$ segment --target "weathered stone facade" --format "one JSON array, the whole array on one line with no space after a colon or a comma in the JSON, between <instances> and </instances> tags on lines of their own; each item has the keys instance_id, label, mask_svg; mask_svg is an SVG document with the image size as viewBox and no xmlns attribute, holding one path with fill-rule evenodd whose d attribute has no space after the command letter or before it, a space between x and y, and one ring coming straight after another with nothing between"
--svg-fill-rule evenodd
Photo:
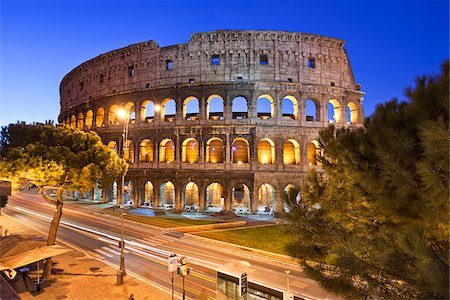
<instances>
[{"instance_id":1,"label":"weathered stone facade","mask_svg":"<svg viewBox=\"0 0 450 300\"><path fill-rule=\"evenodd\" d=\"M104 142L113 148L119 145L123 126L114 115L118 107L125 107L130 113L129 138L126 157L130 162L127 178L133 184L135 205L150 202L155 206L168 203L168 194L172 195L174 208L181 209L191 205L187 199L187 183L194 182L196 187L188 192L195 194L195 207L201 210L213 207L211 198L218 191L207 187L213 183L219 183L224 190L218 192L222 208L228 210L245 207L250 210L270 213L283 210L282 192L288 184L299 186L310 168L314 166L314 142L320 129L333 122L340 126L360 126L363 121L362 93L355 82L342 40L310 34L278 31L246 31L221 30L210 32L193 34L188 43L160 48L154 41L136 44L103 54L78 66L63 78L60 86L61 110L59 121L80 129L97 131ZM259 103L265 101L270 103L270 111L260 111ZM315 115L306 115L307 101L315 107ZM223 111L212 111L212 104L218 101L223 105ZM234 107L235 100L246 102L245 109ZM175 113L167 113L170 101L175 104ZM328 105L333 105L334 117L328 115ZM186 108L192 103L199 107L193 112ZM148 180L154 188L150 192L144 185ZM169 191L164 183L169 181L174 185ZM244 196L238 195L244 183ZM273 196L273 201L265 199L268 195Z\"/></svg>"}]
</instances>

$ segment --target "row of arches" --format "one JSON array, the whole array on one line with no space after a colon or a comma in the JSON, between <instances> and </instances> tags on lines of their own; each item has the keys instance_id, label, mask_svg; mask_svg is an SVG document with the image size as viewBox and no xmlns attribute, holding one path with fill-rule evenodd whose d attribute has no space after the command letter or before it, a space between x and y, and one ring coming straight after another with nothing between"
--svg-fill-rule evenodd
<instances>
[{"instance_id":1,"label":"row of arches","mask_svg":"<svg viewBox=\"0 0 450 300\"><path fill-rule=\"evenodd\" d=\"M130 101L125 104L123 108L129 112L129 119L131 123L135 123L138 114L141 123L149 123L155 121L155 116L159 115L160 120L166 122L171 122L176 119L177 109L177 103L175 99L167 98L158 103L149 99L141 102L137 111L134 102ZM95 124L95 127L103 127L107 125L115 126L119 124L119 120L117 116L117 112L121 107L116 104L111 104L106 112L105 107L99 107L95 110L89 110L85 113L81 112L71 115L62 121L74 128L83 129L91 129ZM328 118L329 122L340 123L343 117L343 113L346 113L347 123L352 124L359 122L359 110L357 105L351 101L346 104L345 112L343 112L343 106L341 102L335 99L328 100ZM224 120L224 98L218 94L212 94L206 98L205 117L208 120ZM256 98L256 117L263 120L275 119L275 99L269 94L262 94ZM281 118L289 120L299 120L299 102L295 96L287 95L281 99ZM188 96L181 102L182 106L182 119L191 121L200 119L200 100L194 96ZM250 117L249 112L252 108L247 99L243 96L238 96L231 100L231 113L232 119L246 119ZM309 122L321 121L320 110L321 112L320 101L313 99L306 99L304 103L305 117L304 121Z\"/></svg>"},{"instance_id":2,"label":"row of arches","mask_svg":"<svg viewBox=\"0 0 450 300\"><path fill-rule=\"evenodd\" d=\"M210 183L203 192L193 180L181 186L181 209L189 211L200 211L213 212L222 211L226 209L224 190L223 186L217 182ZM268 183L263 183L258 187L254 204L251 203L250 190L247 185L241 183L233 186L231 190L231 210L239 214L252 211L256 213L267 214L272 214L277 211L276 200L277 197L275 187ZM131 181L126 182L126 194L124 195L125 201L132 202L136 206L140 206L152 208L172 209L176 207L176 186L170 181L163 182L159 186L155 186L151 181L147 180L140 186L139 199L136 199L136 191ZM292 184L287 184L281 192L286 193L292 188L295 193L296 201L300 203L300 195L297 187ZM284 203L284 210L289 212L289 207ZM117 196L117 191L112 193Z\"/></svg>"},{"instance_id":3,"label":"row of arches","mask_svg":"<svg viewBox=\"0 0 450 300\"><path fill-rule=\"evenodd\" d=\"M147 138L140 141L138 152L132 140L127 140L123 152L123 157L127 162L132 163L136 162L135 155L138 155L137 159L141 162L152 162L156 161L168 163L172 163L176 161L178 156L182 163L198 163L200 160L200 143L194 138L187 138L181 144L181 149L177 150L174 141L168 138L161 140L158 145L158 155L156 156L155 146L152 140ZM206 142L204 151L205 155L205 162L210 163L224 163L226 147L223 140L217 137L213 137ZM251 162L251 149L248 140L244 138L236 138L231 144L230 154L232 163L241 164ZM276 145L270 138L265 138L258 141L256 154L258 163L264 165L277 163L276 152ZM300 144L294 139L286 139L282 146L282 161L284 165L299 165L301 162ZM319 150L319 145L317 141L313 140L307 145L307 161L308 165L317 165L316 156ZM111 140L107 145L109 148L117 152L117 143ZM175 154L180 150L182 151L180 156Z\"/></svg>"}]
</instances>

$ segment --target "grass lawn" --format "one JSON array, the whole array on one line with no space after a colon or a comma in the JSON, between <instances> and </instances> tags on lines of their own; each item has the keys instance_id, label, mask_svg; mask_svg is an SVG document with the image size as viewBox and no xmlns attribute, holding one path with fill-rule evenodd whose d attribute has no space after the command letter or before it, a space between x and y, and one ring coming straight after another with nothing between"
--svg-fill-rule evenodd
<instances>
[{"instance_id":1,"label":"grass lawn","mask_svg":"<svg viewBox=\"0 0 450 300\"><path fill-rule=\"evenodd\" d=\"M130 214L125 215L125 219L147 224L164 228L179 227L189 226L202 225L221 223L219 221L207 220L201 220L191 219L181 216L176 218L163 216L145 216ZM114 215L117 215L112 208L108 208L100 211L102 213Z\"/></svg>"},{"instance_id":2,"label":"grass lawn","mask_svg":"<svg viewBox=\"0 0 450 300\"><path fill-rule=\"evenodd\" d=\"M281 254L288 255L284 248L291 240L291 235L285 231L287 225L275 225L271 226L257 227L251 228L239 229L210 232L204 232L197 234L197 235L222 241L240 245L258 249Z\"/></svg>"}]
</instances>

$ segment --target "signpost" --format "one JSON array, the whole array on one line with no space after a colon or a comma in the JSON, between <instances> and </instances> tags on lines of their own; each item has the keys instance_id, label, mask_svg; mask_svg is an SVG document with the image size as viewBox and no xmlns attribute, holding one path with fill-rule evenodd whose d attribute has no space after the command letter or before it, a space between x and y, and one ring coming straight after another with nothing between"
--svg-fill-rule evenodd
<instances>
[{"instance_id":1,"label":"signpost","mask_svg":"<svg viewBox=\"0 0 450 300\"><path fill-rule=\"evenodd\" d=\"M241 297L245 297L247 295L248 291L248 287L247 274L243 272L239 279L239 294Z\"/></svg>"},{"instance_id":2,"label":"signpost","mask_svg":"<svg viewBox=\"0 0 450 300\"><path fill-rule=\"evenodd\" d=\"M171 272L171 276L172 292L172 300L174 299L174 272L177 271L177 258L176 254L171 254L168 258L168 272Z\"/></svg>"}]
</instances>

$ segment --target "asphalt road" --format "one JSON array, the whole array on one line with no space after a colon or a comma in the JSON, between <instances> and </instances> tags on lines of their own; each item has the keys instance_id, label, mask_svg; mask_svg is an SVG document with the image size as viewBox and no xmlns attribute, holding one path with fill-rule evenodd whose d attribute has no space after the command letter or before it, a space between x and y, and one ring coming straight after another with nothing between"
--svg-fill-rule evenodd
<instances>
[{"instance_id":1,"label":"asphalt road","mask_svg":"<svg viewBox=\"0 0 450 300\"><path fill-rule=\"evenodd\" d=\"M213 244L200 239L196 239L189 235L179 236L168 235L167 230L125 220L125 238L126 242L125 265L128 274L138 277L166 290L171 290L171 274L167 269L167 256L174 253L180 256L187 256L193 271L185 278L186 296L192 299L217 299L216 283L218 271L237 276L243 272L247 272L249 281L281 291L286 291L287 286L285 270L291 270L289 279L291 292L300 297L307 299L334 299L338 298L322 290L316 282L305 277L298 265L293 261L257 254L237 248L231 248ZM117 217L93 213L87 209L83 209L81 205L65 205L58 234L58 240L69 244L113 266L118 267L120 250L118 243L120 235L120 221ZM7 207L3 210L6 214L19 220L23 223L47 234L54 210L54 206L42 200L39 195L21 193L15 196L10 197ZM182 294L182 279L174 275L175 290L177 294Z\"/></svg>"}]
</instances>

